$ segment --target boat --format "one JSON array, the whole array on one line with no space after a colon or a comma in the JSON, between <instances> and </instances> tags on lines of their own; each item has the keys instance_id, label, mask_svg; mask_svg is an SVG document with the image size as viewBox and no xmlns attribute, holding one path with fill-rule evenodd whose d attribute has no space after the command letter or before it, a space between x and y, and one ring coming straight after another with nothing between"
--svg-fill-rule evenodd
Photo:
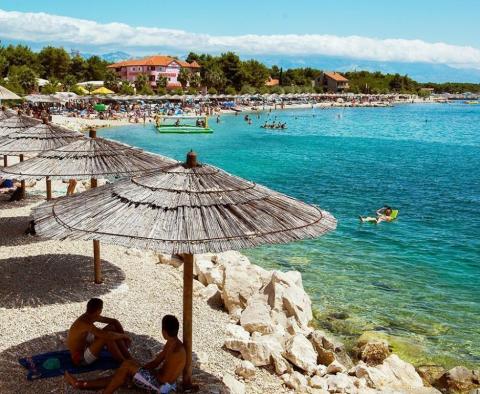
<instances>
[{"instance_id":1,"label":"boat","mask_svg":"<svg viewBox=\"0 0 480 394\"><path fill-rule=\"evenodd\" d=\"M208 116L192 116L176 115L174 116L156 116L156 129L158 133L181 134L200 134L213 133L213 129L208 126Z\"/></svg>"}]
</instances>

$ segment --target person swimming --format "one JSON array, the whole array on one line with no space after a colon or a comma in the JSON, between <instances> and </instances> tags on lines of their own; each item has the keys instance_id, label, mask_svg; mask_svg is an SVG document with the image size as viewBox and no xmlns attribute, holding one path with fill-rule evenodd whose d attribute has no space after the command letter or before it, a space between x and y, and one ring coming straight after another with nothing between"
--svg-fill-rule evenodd
<instances>
[{"instance_id":1,"label":"person swimming","mask_svg":"<svg viewBox=\"0 0 480 394\"><path fill-rule=\"evenodd\" d=\"M396 217L396 215L393 215L393 209L389 206L385 206L375 211L377 212L375 217L371 217L367 216L368 217L359 216L360 220L362 223L367 222L378 224L384 221L388 222L393 221Z\"/></svg>"}]
</instances>

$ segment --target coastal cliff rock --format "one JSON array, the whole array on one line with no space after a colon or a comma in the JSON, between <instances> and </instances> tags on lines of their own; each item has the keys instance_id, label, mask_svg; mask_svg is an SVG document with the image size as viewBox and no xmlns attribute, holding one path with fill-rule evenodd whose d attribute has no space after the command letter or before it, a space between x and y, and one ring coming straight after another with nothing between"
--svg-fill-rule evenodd
<instances>
[{"instance_id":1,"label":"coastal cliff rock","mask_svg":"<svg viewBox=\"0 0 480 394\"><path fill-rule=\"evenodd\" d=\"M268 334L274 332L274 324L270 315L271 309L267 303L265 297L259 294L253 296L248 300L246 308L243 311L240 318L240 322L241 326L251 333L254 332L259 332L263 334Z\"/></svg>"},{"instance_id":2,"label":"coastal cliff rock","mask_svg":"<svg viewBox=\"0 0 480 394\"><path fill-rule=\"evenodd\" d=\"M236 375L246 381L255 375L256 367L267 367L281 378L286 387L300 393L349 393L370 394L381 393L428 394L439 393L437 387L445 391L462 388L474 388L478 378L475 372L457 368L435 377L431 384L436 387L424 387L423 377L428 386L429 380L419 374L411 364L407 363L394 354L390 354L390 348L387 342L379 338L360 337L353 353L360 361L355 365L342 343L322 330L314 330L310 325L313 317L310 299L303 288L301 275L298 271L283 272L266 270L253 264L244 256L237 252L199 255L196 259L194 273L198 279L195 294L203 298L213 307L224 307L231 317L232 324L226 325L224 347L237 353L242 360L235 370ZM233 377L225 375L224 382L226 386L239 384L238 393L245 391L244 384ZM176 257L162 256L158 261L175 266L180 265Z\"/></svg>"},{"instance_id":3,"label":"coastal cliff rock","mask_svg":"<svg viewBox=\"0 0 480 394\"><path fill-rule=\"evenodd\" d=\"M363 361L368 365L373 366L377 365L382 364L385 359L390 355L390 351L387 341L370 341L365 343L360 344L357 353L358 358Z\"/></svg>"},{"instance_id":4,"label":"coastal cliff rock","mask_svg":"<svg viewBox=\"0 0 480 394\"><path fill-rule=\"evenodd\" d=\"M351 368L353 366L353 362L347 353L343 344L337 340L330 337L324 331L318 330L313 330L308 337L318 355L318 364L327 366L336 360L347 368Z\"/></svg>"},{"instance_id":5,"label":"coastal cliff rock","mask_svg":"<svg viewBox=\"0 0 480 394\"><path fill-rule=\"evenodd\" d=\"M312 345L304 335L297 334L286 341L285 346L285 350L283 356L293 364L309 374L313 374L316 368L317 362L317 355Z\"/></svg>"},{"instance_id":6,"label":"coastal cliff rock","mask_svg":"<svg viewBox=\"0 0 480 394\"><path fill-rule=\"evenodd\" d=\"M235 370L235 373L245 379L249 379L255 376L256 370L255 366L250 362L245 360L243 360L240 364Z\"/></svg>"},{"instance_id":7,"label":"coastal cliff rock","mask_svg":"<svg viewBox=\"0 0 480 394\"><path fill-rule=\"evenodd\" d=\"M434 384L434 386L442 390L444 390L450 393L455 392L467 392L475 388L480 386L480 374L478 371L474 371L462 366L458 366L451 369L442 375Z\"/></svg>"}]
</instances>

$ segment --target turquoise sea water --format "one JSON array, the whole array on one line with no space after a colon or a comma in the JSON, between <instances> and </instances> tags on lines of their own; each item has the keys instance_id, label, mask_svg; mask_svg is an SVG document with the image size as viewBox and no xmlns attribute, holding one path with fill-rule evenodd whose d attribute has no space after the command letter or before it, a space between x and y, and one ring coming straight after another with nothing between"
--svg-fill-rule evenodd
<instances>
[{"instance_id":1,"label":"turquoise sea water","mask_svg":"<svg viewBox=\"0 0 480 394\"><path fill-rule=\"evenodd\" d=\"M436 362L449 366L459 364L480 366L480 107L461 104L439 105L404 105L391 108L314 109L264 113L249 126L241 116L223 116L220 124L211 123L216 132L210 135L158 135L152 126L127 126L102 131L101 135L182 160L188 150L194 149L201 160L326 209L338 219L338 230L322 238L288 245L263 247L245 252L258 264L269 268L294 269L302 272L304 284L314 303L318 324L334 331L348 342L364 331L373 331L378 335L387 336L397 352L417 364ZM377 225L359 224L358 215L370 214L386 203L400 210L397 222ZM270 116L288 123L288 131L271 131L258 128Z\"/></svg>"}]
</instances>

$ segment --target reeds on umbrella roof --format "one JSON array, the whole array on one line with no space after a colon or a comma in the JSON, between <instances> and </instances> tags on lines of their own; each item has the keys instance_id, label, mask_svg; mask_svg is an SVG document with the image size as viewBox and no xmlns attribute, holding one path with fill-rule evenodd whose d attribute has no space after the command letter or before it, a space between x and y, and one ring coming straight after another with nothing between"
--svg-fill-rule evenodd
<instances>
[{"instance_id":1,"label":"reeds on umbrella roof","mask_svg":"<svg viewBox=\"0 0 480 394\"><path fill-rule=\"evenodd\" d=\"M54 149L68 144L76 140L84 138L83 134L69 129L62 126L56 125L49 123L37 123L26 128L21 127L12 132L0 139L0 155L33 154L37 154L44 151ZM16 119L12 118L6 119L7 122L13 119L18 120L23 123L28 123L30 118L25 119L21 116Z\"/></svg>"},{"instance_id":2,"label":"reeds on umbrella roof","mask_svg":"<svg viewBox=\"0 0 480 394\"><path fill-rule=\"evenodd\" d=\"M19 179L40 179L44 177L67 179L73 178L78 179L83 179L107 177L120 177L148 172L175 162L163 156L152 154L125 144L101 138L83 138L53 150L45 151L41 153L36 157L9 167L3 168L1 174Z\"/></svg>"},{"instance_id":3,"label":"reeds on umbrella roof","mask_svg":"<svg viewBox=\"0 0 480 394\"><path fill-rule=\"evenodd\" d=\"M12 115L0 121L0 137L6 136L12 133L23 130L38 124L41 124L41 121L37 119L25 116L26 115Z\"/></svg>"},{"instance_id":4,"label":"reeds on umbrella roof","mask_svg":"<svg viewBox=\"0 0 480 394\"><path fill-rule=\"evenodd\" d=\"M130 247L150 249L172 254L187 253L192 254L249 248L264 244L286 243L306 238L314 238L336 228L336 220L330 213L259 185L229 174L213 166L204 165L190 168L181 162L161 168L154 173L130 178L87 191L76 196L54 200L37 207L33 213L38 234L47 238L95 240Z\"/></svg>"}]
</instances>

